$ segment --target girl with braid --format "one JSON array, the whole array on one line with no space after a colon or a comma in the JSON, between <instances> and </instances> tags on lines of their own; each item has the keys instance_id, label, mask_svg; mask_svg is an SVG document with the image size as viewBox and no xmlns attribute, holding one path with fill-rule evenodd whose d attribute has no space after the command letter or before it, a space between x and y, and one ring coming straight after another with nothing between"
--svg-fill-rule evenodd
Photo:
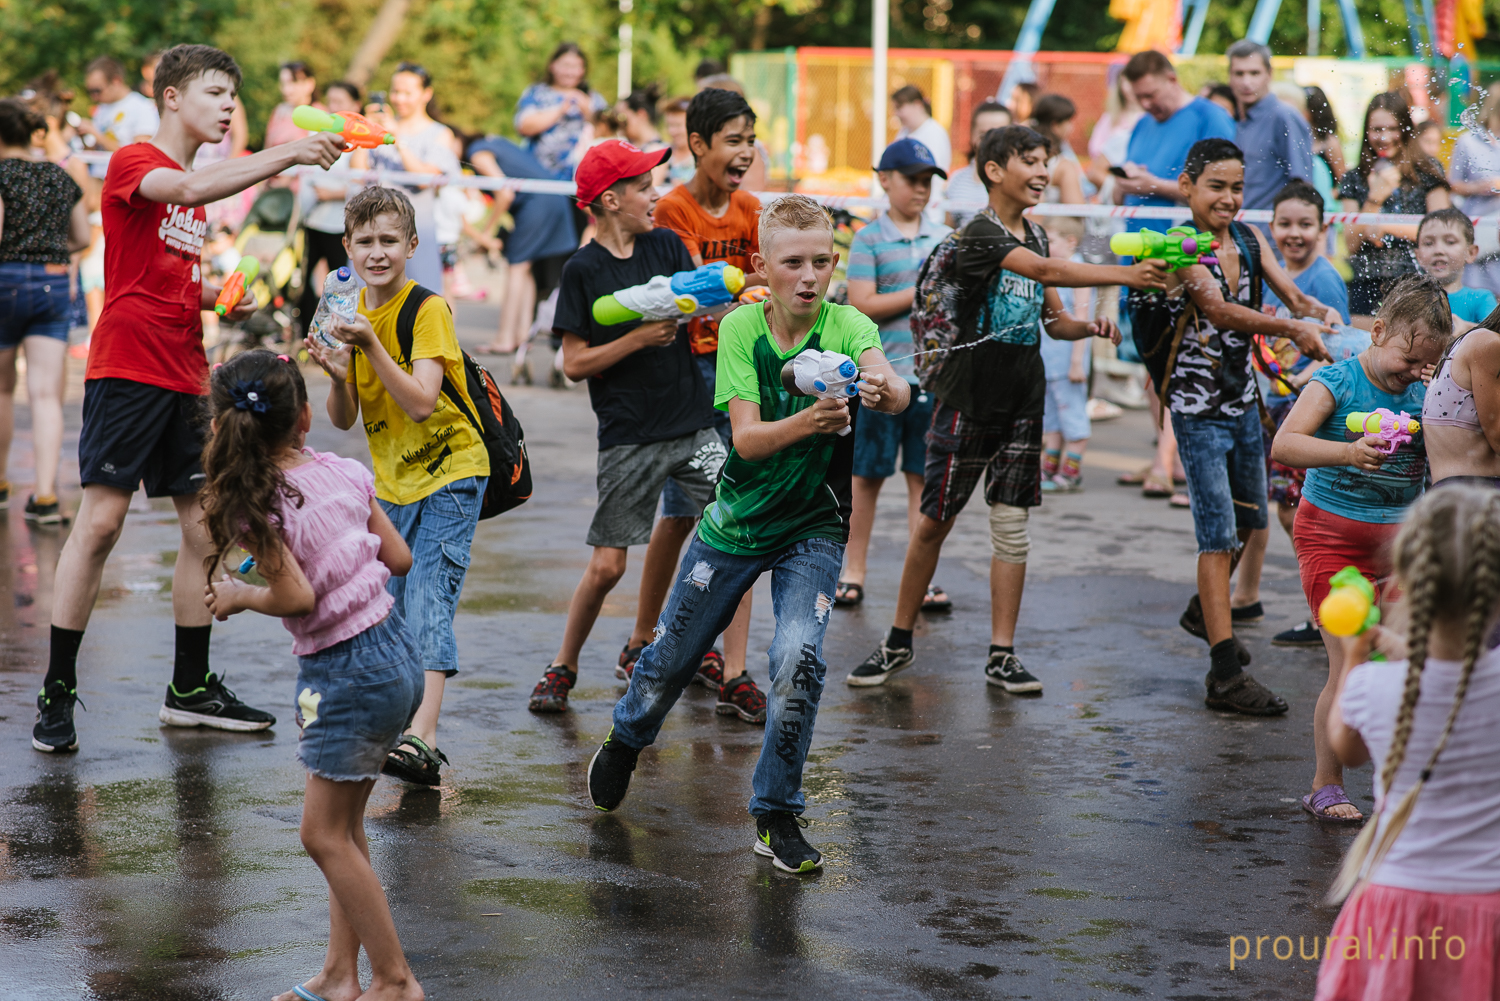
<instances>
[{"instance_id":1,"label":"girl with braid","mask_svg":"<svg viewBox=\"0 0 1500 1001\"><path fill-rule=\"evenodd\" d=\"M1500 945L1500 741L1494 736L1500 719L1500 653L1485 644L1500 608L1500 491L1464 485L1439 487L1417 502L1394 540L1395 577L1407 596L1409 631L1405 638L1377 626L1351 641L1350 660L1364 660L1374 643L1394 657L1405 647L1406 660L1365 662L1349 671L1329 722L1329 740L1346 768L1373 761L1376 780L1376 818L1357 838L1329 897L1333 902L1348 897L1328 939L1316 995L1318 1001L1378 997L1383 999L1500 998L1496 961Z\"/></svg>"}]
</instances>

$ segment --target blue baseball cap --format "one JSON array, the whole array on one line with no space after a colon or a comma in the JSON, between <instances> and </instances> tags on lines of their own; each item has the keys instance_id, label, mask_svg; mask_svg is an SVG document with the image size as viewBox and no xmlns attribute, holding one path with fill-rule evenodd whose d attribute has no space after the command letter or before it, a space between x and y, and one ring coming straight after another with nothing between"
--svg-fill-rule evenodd
<instances>
[{"instance_id":1,"label":"blue baseball cap","mask_svg":"<svg viewBox=\"0 0 1500 1001\"><path fill-rule=\"evenodd\" d=\"M937 175L947 180L946 172L937 165L931 151L921 141L908 137L893 141L884 151L876 170L881 171L895 170L910 176L933 170Z\"/></svg>"}]
</instances>

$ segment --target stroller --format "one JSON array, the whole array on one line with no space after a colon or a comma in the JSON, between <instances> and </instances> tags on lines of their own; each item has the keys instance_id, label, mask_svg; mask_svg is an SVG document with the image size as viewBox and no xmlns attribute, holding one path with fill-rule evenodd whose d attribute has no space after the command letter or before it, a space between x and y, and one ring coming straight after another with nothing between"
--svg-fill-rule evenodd
<instances>
[{"instance_id":1,"label":"stroller","mask_svg":"<svg viewBox=\"0 0 1500 1001\"><path fill-rule=\"evenodd\" d=\"M255 257L261 263L260 274L252 288L261 308L238 326L238 331L225 331L215 348L217 361L254 346L289 345L295 338L289 306L300 295L303 278L304 237L300 224L300 201L290 187L264 188L256 198L235 240L234 247L238 255Z\"/></svg>"}]
</instances>

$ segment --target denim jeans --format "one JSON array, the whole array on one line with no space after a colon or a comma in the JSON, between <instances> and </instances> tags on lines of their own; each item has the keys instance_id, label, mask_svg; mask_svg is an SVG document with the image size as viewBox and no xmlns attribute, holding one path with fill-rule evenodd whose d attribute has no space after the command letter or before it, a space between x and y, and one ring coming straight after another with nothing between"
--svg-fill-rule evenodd
<instances>
[{"instance_id":1,"label":"denim jeans","mask_svg":"<svg viewBox=\"0 0 1500 1001\"><path fill-rule=\"evenodd\" d=\"M614 709L614 735L626 745L641 748L653 743L667 714L691 680L713 640L730 624L742 596L764 572L770 571L776 629L769 651L768 715L762 752L753 774L749 810L754 816L776 811L803 813L802 775L826 675L822 646L844 546L828 539L808 539L763 556L736 556L715 549L695 537L683 558L679 576L656 627L655 640L640 654L627 690Z\"/></svg>"},{"instance_id":2,"label":"denim jeans","mask_svg":"<svg viewBox=\"0 0 1500 1001\"><path fill-rule=\"evenodd\" d=\"M1264 446L1258 408L1250 407L1239 417L1170 413L1187 481L1199 553L1234 552L1241 546L1237 529L1261 529L1268 525L1267 486Z\"/></svg>"},{"instance_id":3,"label":"denim jeans","mask_svg":"<svg viewBox=\"0 0 1500 1001\"><path fill-rule=\"evenodd\" d=\"M473 477L448 483L426 497L411 504L400 505L381 500L381 505L411 550L413 565L405 577L391 577L387 586L403 616L420 653L423 669L453 675L459 671L453 622L456 605L470 561L470 549L487 478Z\"/></svg>"},{"instance_id":4,"label":"denim jeans","mask_svg":"<svg viewBox=\"0 0 1500 1001\"><path fill-rule=\"evenodd\" d=\"M48 337L66 341L70 324L70 280L65 266L18 262L0 263L0 351L17 346L28 336Z\"/></svg>"}]
</instances>

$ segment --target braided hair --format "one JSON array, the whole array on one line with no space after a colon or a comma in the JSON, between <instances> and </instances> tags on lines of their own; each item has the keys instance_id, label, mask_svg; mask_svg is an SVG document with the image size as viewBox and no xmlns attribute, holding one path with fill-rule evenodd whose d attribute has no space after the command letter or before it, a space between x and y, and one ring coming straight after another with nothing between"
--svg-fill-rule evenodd
<instances>
[{"instance_id":1,"label":"braided hair","mask_svg":"<svg viewBox=\"0 0 1500 1001\"><path fill-rule=\"evenodd\" d=\"M1450 738L1500 597L1500 491L1452 485L1429 492L1413 506L1394 543L1394 574L1407 593L1409 616L1407 675L1390 745L1379 778L1382 793L1379 814L1357 837L1329 894L1329 903L1339 903L1378 866L1407 824L1419 795ZM1406 758L1434 620L1440 617L1463 626L1463 660L1453 702L1440 735L1417 780L1381 825L1397 773Z\"/></svg>"}]
</instances>

